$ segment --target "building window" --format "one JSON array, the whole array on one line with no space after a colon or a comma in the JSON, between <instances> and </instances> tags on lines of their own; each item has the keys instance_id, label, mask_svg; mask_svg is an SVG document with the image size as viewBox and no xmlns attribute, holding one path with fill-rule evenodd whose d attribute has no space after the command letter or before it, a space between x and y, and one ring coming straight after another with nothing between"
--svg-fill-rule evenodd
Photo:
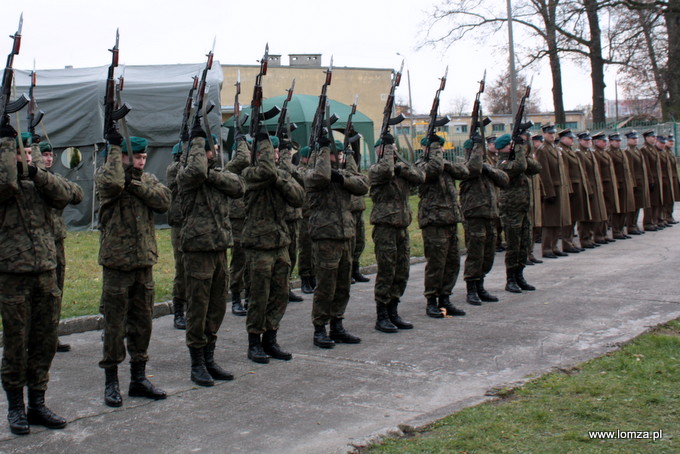
<instances>
[{"instance_id":1,"label":"building window","mask_svg":"<svg viewBox=\"0 0 680 454\"><path fill-rule=\"evenodd\" d=\"M410 135L410 127L408 126L397 126L395 129L395 133L398 135L406 134L407 136Z\"/></svg>"},{"instance_id":2,"label":"building window","mask_svg":"<svg viewBox=\"0 0 680 454\"><path fill-rule=\"evenodd\" d=\"M492 127L492 131L496 132L500 132L505 131L505 124L503 123L499 123L497 124L493 124Z\"/></svg>"},{"instance_id":3,"label":"building window","mask_svg":"<svg viewBox=\"0 0 680 454\"><path fill-rule=\"evenodd\" d=\"M455 128L455 132L458 133L467 133L468 131L468 125L456 125Z\"/></svg>"},{"instance_id":4,"label":"building window","mask_svg":"<svg viewBox=\"0 0 680 454\"><path fill-rule=\"evenodd\" d=\"M578 122L566 122L564 126L565 126L565 129L570 129L574 130L578 128Z\"/></svg>"}]
</instances>

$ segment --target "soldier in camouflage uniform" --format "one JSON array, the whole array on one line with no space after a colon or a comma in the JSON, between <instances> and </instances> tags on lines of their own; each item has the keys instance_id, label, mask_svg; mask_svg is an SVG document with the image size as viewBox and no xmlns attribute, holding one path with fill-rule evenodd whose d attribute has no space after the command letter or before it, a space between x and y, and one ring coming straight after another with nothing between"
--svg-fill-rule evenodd
<instances>
[{"instance_id":1,"label":"soldier in camouflage uniform","mask_svg":"<svg viewBox=\"0 0 680 454\"><path fill-rule=\"evenodd\" d=\"M529 218L531 195L530 177L539 173L541 168L537 161L527 156L527 149L522 138L515 138L514 159L511 155L511 137L508 133L501 136L496 140L495 145L499 152L498 168L506 173L509 179L508 185L500 191L500 216L507 239L507 247L505 255L506 277L506 291L520 294L522 290L535 290L534 286L529 285L524 278L523 271L529 250L533 245L532 228Z\"/></svg>"},{"instance_id":2,"label":"soldier in camouflage uniform","mask_svg":"<svg viewBox=\"0 0 680 454\"><path fill-rule=\"evenodd\" d=\"M57 255L57 282L60 290L63 296L63 292L65 277L65 257L64 240L67 234L67 230L63 217L63 209L50 208L51 215L50 222L54 236ZM82 188L78 185L69 181L57 174L51 171L54 159L52 145L48 142L44 141L39 144L32 144L32 156L41 156L44 167L50 173L63 180L68 186L71 196L70 204L76 205L82 202L84 195ZM70 351L70 345L58 341L57 348L57 352L65 352ZM61 299L58 304L61 308Z\"/></svg>"},{"instance_id":3,"label":"soldier in camouflage uniform","mask_svg":"<svg viewBox=\"0 0 680 454\"><path fill-rule=\"evenodd\" d=\"M239 316L247 316L247 311L241 299L241 293L245 290L244 298L248 301L250 284L249 275L246 271L247 267L246 251L243 245L242 235L246 214L246 209L243 197L229 198L229 217L232 229L232 235L234 244L231 250L231 261L229 266L230 286L230 290L232 297L232 306L231 310L232 314ZM226 166L228 170L238 175L249 165L250 159L250 150L247 141L237 137L234 147L237 155Z\"/></svg>"},{"instance_id":4,"label":"soldier in camouflage uniform","mask_svg":"<svg viewBox=\"0 0 680 454\"><path fill-rule=\"evenodd\" d=\"M314 262L312 254L312 243L309 239L309 217L311 213L309 206L309 198L305 192L302 210L302 218L300 222L300 237L303 241L299 241L298 252L298 270L301 281L301 291L306 294L313 294L316 286L316 282L314 266ZM300 159L299 166L302 173L306 169L309 159L310 151L308 146L304 146L299 150L298 155ZM303 188L304 186L304 177L303 179Z\"/></svg>"},{"instance_id":5,"label":"soldier in camouflage uniform","mask_svg":"<svg viewBox=\"0 0 680 454\"><path fill-rule=\"evenodd\" d=\"M148 358L147 350L151 336L154 299L154 284L152 270L158 256L155 234L154 213L164 213L169 209L171 192L151 174L143 171L146 161L147 139L130 137L133 155L131 163L126 144L118 131L112 130L106 136L110 146L106 162L98 169L95 179L96 188L100 204L100 240L99 263L103 268L103 286L101 300L101 309L104 316L104 335L103 358L98 365L105 370L105 404L116 408L122 405L117 372L118 366L125 358L125 338L130 356L131 380L128 394L132 397L145 397L157 400L166 398L166 392L151 385L146 376L145 369Z\"/></svg>"},{"instance_id":6,"label":"soldier in camouflage uniform","mask_svg":"<svg viewBox=\"0 0 680 454\"><path fill-rule=\"evenodd\" d=\"M407 285L410 266L410 246L408 228L412 220L409 198L412 186L425 182L423 171L414 166L397 160L396 155L397 151L393 136L387 134L380 139L378 162L369 168L370 193L373 204L370 221L373 226L373 238L378 269L374 290L377 314L375 329L387 333L394 333L401 329L412 329L414 325L401 319L398 313L398 305Z\"/></svg>"},{"instance_id":7,"label":"soldier in camouflage uniform","mask_svg":"<svg viewBox=\"0 0 680 454\"><path fill-rule=\"evenodd\" d=\"M166 180L171 193L171 199L170 206L168 210L168 223L171 228L171 243L173 250L175 269L172 294L174 318L173 324L176 329L182 330L186 329L186 322L184 313L186 305L186 291L184 273L183 254L180 247L180 236L182 221L181 205L178 195L178 186L176 180L176 176L180 166L180 162L183 155L186 151L186 144L179 142L172 149L173 162L166 168Z\"/></svg>"},{"instance_id":8,"label":"soldier in camouflage uniform","mask_svg":"<svg viewBox=\"0 0 680 454\"><path fill-rule=\"evenodd\" d=\"M342 322L350 293L352 254L351 245L355 230L354 219L349 210L351 195L365 195L368 191L368 178L357 172L356 165L351 158L341 170L340 155L331 152L329 146L331 142L326 136L319 139L320 151L315 154L314 161L304 175L304 184L310 204L309 232L312 242L313 255L316 259L317 288L314 295L312 314L312 320L314 327L314 344L322 348L333 348L336 342L347 343L359 343L361 339L346 332ZM330 321L330 338L326 331L326 326Z\"/></svg>"},{"instance_id":9,"label":"soldier in camouflage uniform","mask_svg":"<svg viewBox=\"0 0 680 454\"><path fill-rule=\"evenodd\" d=\"M16 132L9 122L9 118L3 118L0 127L0 258L0 313L2 319L4 344L1 374L2 384L8 398L8 421L13 434L29 434L29 424L40 425L55 429L66 427L67 421L45 406L45 393L49 379L49 370L57 347L57 332L61 291L58 286L56 273L57 257L54 238L49 223L51 208L63 209L73 197L64 180L31 164L29 148L20 154L17 150ZM28 387L28 415L24 403L24 387Z\"/></svg>"},{"instance_id":10,"label":"soldier in camouflage uniform","mask_svg":"<svg viewBox=\"0 0 680 454\"><path fill-rule=\"evenodd\" d=\"M460 186L461 207L463 211L467 250L464 275L467 286L467 303L480 306L482 301L489 302L497 302L498 298L488 293L484 287L484 278L492 268L496 249L496 222L499 217L496 187L505 187L508 183L508 176L503 171L496 169L489 164L483 161L484 144L481 137L475 136L473 144L467 143L468 156L466 164L469 171L469 177L463 180Z\"/></svg>"},{"instance_id":11,"label":"soldier in camouflage uniform","mask_svg":"<svg viewBox=\"0 0 680 454\"><path fill-rule=\"evenodd\" d=\"M277 333L288 303L290 269L291 263L288 248L290 241L290 234L285 218L286 206L301 207L303 202L303 189L289 172L281 168L277 169L275 163L275 150L266 132L260 132L256 137L257 158L254 164L244 169L242 173L246 186L245 198L246 210L246 219L243 232L243 243L246 250L251 284L251 290L246 324L249 344L247 356L253 361L259 363L268 363L270 357L282 360L290 360L293 356L279 347L277 340Z\"/></svg>"},{"instance_id":12,"label":"soldier in camouflage uniform","mask_svg":"<svg viewBox=\"0 0 680 454\"><path fill-rule=\"evenodd\" d=\"M424 295L427 301L426 314L434 318L443 318L442 308L449 315L464 316L465 312L454 307L450 301L450 296L455 285L460 269L460 261L458 245L458 223L463 221L455 180L461 180L470 176L466 165L451 162L443 158L442 138L434 135L423 139L423 158L417 162L417 167L423 171L425 179L419 188L418 222L422 233L426 262L424 281Z\"/></svg>"},{"instance_id":13,"label":"soldier in camouflage uniform","mask_svg":"<svg viewBox=\"0 0 680 454\"><path fill-rule=\"evenodd\" d=\"M191 380L202 386L214 386L214 380L231 380L234 376L220 367L214 358L217 335L226 311L228 272L226 249L233 245L228 210L230 197L241 197L244 192L243 178L229 171L218 167L215 152L207 148L205 131L197 124L191 131L191 145L186 165L178 171L177 177L184 221L180 235L181 247L184 253L185 276L187 293L187 318L186 341L191 357Z\"/></svg>"}]
</instances>

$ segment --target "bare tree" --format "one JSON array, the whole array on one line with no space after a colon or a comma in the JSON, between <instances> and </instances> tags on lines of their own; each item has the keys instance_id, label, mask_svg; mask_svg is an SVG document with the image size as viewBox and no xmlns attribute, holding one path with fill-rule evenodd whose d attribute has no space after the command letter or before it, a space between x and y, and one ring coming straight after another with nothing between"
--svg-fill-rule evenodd
<instances>
[{"instance_id":1,"label":"bare tree","mask_svg":"<svg viewBox=\"0 0 680 454\"><path fill-rule=\"evenodd\" d=\"M453 98L451 102L449 107L452 114L456 116L461 116L465 113L468 112L472 104L469 100L469 98L463 95L458 95Z\"/></svg>"},{"instance_id":2,"label":"bare tree","mask_svg":"<svg viewBox=\"0 0 680 454\"><path fill-rule=\"evenodd\" d=\"M511 114L511 88L509 71L506 71L488 87L485 92L485 97L488 101L483 105L487 106L487 112L494 114ZM518 85L517 90L517 98L519 99L525 94L525 89L528 84L526 76L518 73L517 78ZM526 112L537 112L540 110L536 96L527 99Z\"/></svg>"}]
</instances>

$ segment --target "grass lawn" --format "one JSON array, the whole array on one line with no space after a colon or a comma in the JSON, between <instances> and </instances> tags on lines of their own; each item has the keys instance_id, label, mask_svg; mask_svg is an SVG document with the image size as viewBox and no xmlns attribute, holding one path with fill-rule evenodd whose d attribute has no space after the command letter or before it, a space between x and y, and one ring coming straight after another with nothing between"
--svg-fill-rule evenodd
<instances>
[{"instance_id":1,"label":"grass lawn","mask_svg":"<svg viewBox=\"0 0 680 454\"><path fill-rule=\"evenodd\" d=\"M84 231L82 232L69 232L65 241L66 265L66 276L62 307L62 318L68 318L76 316L95 314L99 312L99 300L101 293L101 268L97 262L99 247L99 231ZM174 275L174 262L170 238L170 229L156 231L159 254L159 262L154 268L154 275L156 283L156 301L165 301L171 299L172 287L172 282ZM411 256L424 256L421 231L417 226L417 212L418 196L412 196L410 200L413 216L413 221L409 229L411 237ZM374 245L371 238L372 230L369 219L372 206L371 199L366 197L367 208L364 214L366 229L366 247L361 259L362 266L375 263ZM297 268L293 274L297 278ZM459 244L463 244L462 235Z\"/></svg>"},{"instance_id":2,"label":"grass lawn","mask_svg":"<svg viewBox=\"0 0 680 454\"><path fill-rule=\"evenodd\" d=\"M636 339L618 351L585 363L569 371L548 374L518 389L505 391L501 400L466 409L439 421L408 438L388 440L363 451L370 454L387 453L675 453L680 452L680 334L680 321L676 320ZM588 436L591 431L644 431L649 433L624 434L625 438L603 440ZM652 431L662 431L663 438L657 440L645 439L631 439L632 436L652 436Z\"/></svg>"}]
</instances>

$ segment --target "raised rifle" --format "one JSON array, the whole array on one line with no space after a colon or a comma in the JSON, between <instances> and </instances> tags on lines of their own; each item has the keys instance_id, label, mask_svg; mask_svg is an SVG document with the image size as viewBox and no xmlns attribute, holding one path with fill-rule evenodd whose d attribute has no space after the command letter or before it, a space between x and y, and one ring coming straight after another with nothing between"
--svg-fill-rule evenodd
<instances>
[{"instance_id":1,"label":"raised rifle","mask_svg":"<svg viewBox=\"0 0 680 454\"><path fill-rule=\"evenodd\" d=\"M13 64L14 56L19 54L21 41L21 34L23 23L23 12L20 17L20 19L17 32L9 37L13 39L13 45L12 50L8 56L6 65L3 76L1 93L2 117L0 120L4 124L9 123L9 114L17 112L23 108L30 101L24 93L14 101L10 101L14 75Z\"/></svg>"},{"instance_id":2,"label":"raised rifle","mask_svg":"<svg viewBox=\"0 0 680 454\"><path fill-rule=\"evenodd\" d=\"M514 159L514 148L516 140L520 136L534 125L533 121L522 122L525 114L526 102L531 92L531 82L526 88L515 115L512 135L510 145L510 159Z\"/></svg>"},{"instance_id":3,"label":"raised rifle","mask_svg":"<svg viewBox=\"0 0 680 454\"><path fill-rule=\"evenodd\" d=\"M479 89L476 95L471 116L471 123L469 135L470 141L475 136L481 132L482 136L484 132L482 128L491 123L491 121L488 117L483 119L482 118L481 95L484 91L485 87L486 70L485 69L482 80L479 83Z\"/></svg>"},{"instance_id":4,"label":"raised rifle","mask_svg":"<svg viewBox=\"0 0 680 454\"><path fill-rule=\"evenodd\" d=\"M395 117L391 117L395 103L395 96L396 88L399 86L404 65L404 60L402 60L400 70L394 74L389 94L387 98L383 113L383 119L380 131L380 138L382 139L385 135L389 133L389 126L394 125L401 123L405 118L401 113ZM379 154L378 159L382 158L382 153Z\"/></svg>"},{"instance_id":5,"label":"raised rifle","mask_svg":"<svg viewBox=\"0 0 680 454\"><path fill-rule=\"evenodd\" d=\"M122 134L125 141L130 165L132 165L133 159L133 152L131 143L130 136L127 125L126 119L124 117L119 119L119 120L123 134ZM116 90L116 101L118 106L125 105L122 101L121 93L124 87L124 76L125 75L121 74L116 85L115 92Z\"/></svg>"},{"instance_id":6,"label":"raised rifle","mask_svg":"<svg viewBox=\"0 0 680 454\"><path fill-rule=\"evenodd\" d=\"M233 117L234 121L234 136L239 135L245 136L244 132L243 127L248 118L247 114L241 118L240 109L239 96L241 92L240 70L238 70L237 75L237 80L235 84L235 88L234 113Z\"/></svg>"},{"instance_id":7,"label":"raised rifle","mask_svg":"<svg viewBox=\"0 0 680 454\"><path fill-rule=\"evenodd\" d=\"M104 127L104 137L111 132L117 131L116 121L125 117L131 110L127 104L117 105L116 98L116 90L115 69L118 65L119 57L119 31L117 28L115 44L109 51L112 52L112 62L108 69L106 85L106 92L104 102L105 106Z\"/></svg>"},{"instance_id":8,"label":"raised rifle","mask_svg":"<svg viewBox=\"0 0 680 454\"><path fill-rule=\"evenodd\" d=\"M426 139L434 135L437 127L441 127L449 123L451 119L448 115L442 118L437 118L439 108L441 92L444 90L446 83L448 71L448 65L445 71L445 73L440 80L440 86L437 90L434 98L429 117L430 117L426 134ZM426 159L429 155L430 145L428 144L424 153Z\"/></svg>"},{"instance_id":9,"label":"raised rifle","mask_svg":"<svg viewBox=\"0 0 680 454\"><path fill-rule=\"evenodd\" d=\"M36 84L37 80L35 68L35 60L33 70L30 75L31 83L28 96L29 100L27 112L27 125L28 131L31 135L31 139L36 136L35 129L37 125L41 122L44 115L44 112L40 110L37 110L37 105L36 100L34 96L34 91Z\"/></svg>"},{"instance_id":10,"label":"raised rifle","mask_svg":"<svg viewBox=\"0 0 680 454\"><path fill-rule=\"evenodd\" d=\"M265 53L260 61L260 70L255 80L253 98L251 102L250 123L249 133L253 139L253 145L251 151L251 163L255 165L257 158L257 142L255 138L261 128L262 121L272 118L280 112L279 108L275 106L265 113L262 112L263 100L262 78L266 75L267 71L269 58L268 53L269 50L267 42L265 49Z\"/></svg>"},{"instance_id":11,"label":"raised rifle","mask_svg":"<svg viewBox=\"0 0 680 454\"><path fill-rule=\"evenodd\" d=\"M324 132L324 128L326 125L325 117L327 105L327 88L331 83L332 79L333 57L331 56L329 67L325 72L326 76L322 87L318 105L311 126L310 137L308 143L311 151L316 150L318 143Z\"/></svg>"},{"instance_id":12,"label":"raised rifle","mask_svg":"<svg viewBox=\"0 0 680 454\"><path fill-rule=\"evenodd\" d=\"M354 157L358 167L360 160L358 156L358 147L353 147L353 145L361 138L360 134L356 132L353 126L352 119L356 112L358 101L358 94L356 94L347 120L344 132L343 151L346 155L356 153Z\"/></svg>"},{"instance_id":13,"label":"raised rifle","mask_svg":"<svg viewBox=\"0 0 680 454\"><path fill-rule=\"evenodd\" d=\"M295 79L293 79L290 87L287 91L287 96L283 103L282 107L280 111L277 127L275 132L275 136L279 138L280 141L283 141L288 132L288 140L292 140L288 131L288 129L292 130L296 129L297 125L291 125L288 123L290 119L287 114L288 106L287 108L289 102L292 98L294 90L295 84Z\"/></svg>"},{"instance_id":14,"label":"raised rifle","mask_svg":"<svg viewBox=\"0 0 680 454\"><path fill-rule=\"evenodd\" d=\"M187 151L188 146L190 139L189 124L189 120L191 116L191 112L194 101L194 93L198 87L198 76L193 76L193 81L192 86L189 91L183 112L182 121L180 129L179 142L180 140L180 153Z\"/></svg>"}]
</instances>

